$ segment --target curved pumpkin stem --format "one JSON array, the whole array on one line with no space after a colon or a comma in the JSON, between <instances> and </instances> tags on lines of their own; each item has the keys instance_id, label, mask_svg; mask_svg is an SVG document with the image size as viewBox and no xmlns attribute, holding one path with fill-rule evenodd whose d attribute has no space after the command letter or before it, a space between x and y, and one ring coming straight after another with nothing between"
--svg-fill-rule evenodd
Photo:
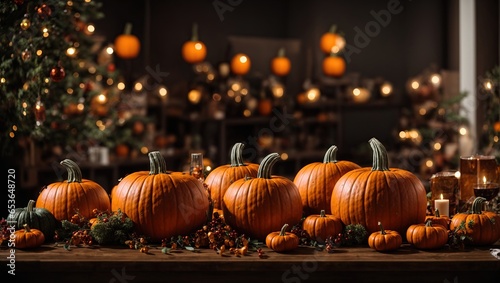
<instances>
[{"instance_id":1,"label":"curved pumpkin stem","mask_svg":"<svg viewBox=\"0 0 500 283\"><path fill-rule=\"evenodd\" d=\"M282 47L278 50L277 57L285 57L286 54L285 49L286 48Z\"/></svg>"},{"instance_id":2,"label":"curved pumpkin stem","mask_svg":"<svg viewBox=\"0 0 500 283\"><path fill-rule=\"evenodd\" d=\"M148 153L148 155L150 163L150 175L154 175L162 173L168 173L167 171L166 164L165 160L159 151L155 151Z\"/></svg>"},{"instance_id":3,"label":"curved pumpkin stem","mask_svg":"<svg viewBox=\"0 0 500 283\"><path fill-rule=\"evenodd\" d=\"M439 209L436 208L435 211L435 217L440 217L440 214Z\"/></svg>"},{"instance_id":4,"label":"curved pumpkin stem","mask_svg":"<svg viewBox=\"0 0 500 283\"><path fill-rule=\"evenodd\" d=\"M334 145L332 145L326 152L324 156L323 164L324 163L336 163L337 161L336 156L338 149L338 147Z\"/></svg>"},{"instance_id":5,"label":"curved pumpkin stem","mask_svg":"<svg viewBox=\"0 0 500 283\"><path fill-rule=\"evenodd\" d=\"M243 160L242 153L244 146L244 144L242 143L237 143L232 147L230 159L231 164L230 165L231 167L246 166L246 165Z\"/></svg>"},{"instance_id":6,"label":"curved pumpkin stem","mask_svg":"<svg viewBox=\"0 0 500 283\"><path fill-rule=\"evenodd\" d=\"M125 25L123 34L128 35L130 35L132 31L132 23L128 22Z\"/></svg>"},{"instance_id":7,"label":"curved pumpkin stem","mask_svg":"<svg viewBox=\"0 0 500 283\"><path fill-rule=\"evenodd\" d=\"M329 33L331 33L335 34L337 31L337 26L336 24L332 24L329 29Z\"/></svg>"},{"instance_id":8,"label":"curved pumpkin stem","mask_svg":"<svg viewBox=\"0 0 500 283\"><path fill-rule=\"evenodd\" d=\"M429 219L425 222L425 226L428 227L433 227L432 222L432 221L433 220Z\"/></svg>"},{"instance_id":9,"label":"curved pumpkin stem","mask_svg":"<svg viewBox=\"0 0 500 283\"><path fill-rule=\"evenodd\" d=\"M73 161L69 159L65 159L59 163L66 168L68 173L68 177L67 182L70 183L74 182L81 183L82 181L82 174L80 169L78 165Z\"/></svg>"},{"instance_id":10,"label":"curved pumpkin stem","mask_svg":"<svg viewBox=\"0 0 500 283\"><path fill-rule=\"evenodd\" d=\"M271 179L271 171L276 162L280 159L280 155L277 153L271 153L264 158L259 166L257 176L257 178Z\"/></svg>"},{"instance_id":11,"label":"curved pumpkin stem","mask_svg":"<svg viewBox=\"0 0 500 283\"><path fill-rule=\"evenodd\" d=\"M280 236L284 236L286 235L286 231L289 225L288 224L284 224L280 231L279 237Z\"/></svg>"},{"instance_id":12,"label":"curved pumpkin stem","mask_svg":"<svg viewBox=\"0 0 500 283\"><path fill-rule=\"evenodd\" d=\"M482 211L483 205L486 200L485 198L481 197L476 197L473 202L471 208L471 213L474 214L482 214Z\"/></svg>"},{"instance_id":13,"label":"curved pumpkin stem","mask_svg":"<svg viewBox=\"0 0 500 283\"><path fill-rule=\"evenodd\" d=\"M196 22L195 21L192 25L192 32L191 41L197 41L199 40L198 31L198 26Z\"/></svg>"},{"instance_id":14,"label":"curved pumpkin stem","mask_svg":"<svg viewBox=\"0 0 500 283\"><path fill-rule=\"evenodd\" d=\"M324 217L322 218L326 217L325 213L326 215L325 210L321 210L320 213L320 217Z\"/></svg>"},{"instance_id":15,"label":"curved pumpkin stem","mask_svg":"<svg viewBox=\"0 0 500 283\"><path fill-rule=\"evenodd\" d=\"M382 235L386 235L386 232L383 227L381 222L379 220L378 225L379 227Z\"/></svg>"},{"instance_id":16,"label":"curved pumpkin stem","mask_svg":"<svg viewBox=\"0 0 500 283\"><path fill-rule=\"evenodd\" d=\"M26 211L29 213L33 212L34 204L35 206L36 201L32 200L29 200L28 204L26 208Z\"/></svg>"},{"instance_id":17,"label":"curved pumpkin stem","mask_svg":"<svg viewBox=\"0 0 500 283\"><path fill-rule=\"evenodd\" d=\"M31 232L31 230L29 226L27 225L29 224L25 224L23 225L24 231L25 233L30 232Z\"/></svg>"},{"instance_id":18,"label":"curved pumpkin stem","mask_svg":"<svg viewBox=\"0 0 500 283\"><path fill-rule=\"evenodd\" d=\"M373 151L373 160L372 171L389 171L388 160L388 155L386 149L376 138L369 139L369 143Z\"/></svg>"}]
</instances>

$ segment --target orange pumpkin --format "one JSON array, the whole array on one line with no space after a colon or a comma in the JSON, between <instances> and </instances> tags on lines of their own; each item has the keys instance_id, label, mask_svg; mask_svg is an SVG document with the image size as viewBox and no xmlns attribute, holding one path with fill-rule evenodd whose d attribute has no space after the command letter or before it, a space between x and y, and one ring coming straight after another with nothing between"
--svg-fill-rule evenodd
<instances>
[{"instance_id":1,"label":"orange pumpkin","mask_svg":"<svg viewBox=\"0 0 500 283\"><path fill-rule=\"evenodd\" d=\"M400 234L396 231L389 230L385 230L380 222L378 222L380 229L380 231L373 232L368 238L369 247L377 251L390 251L398 249L402 243L402 238Z\"/></svg>"},{"instance_id":2,"label":"orange pumpkin","mask_svg":"<svg viewBox=\"0 0 500 283\"><path fill-rule=\"evenodd\" d=\"M319 243L324 243L329 237L337 235L342 232L343 226L342 222L340 218L325 214L325 210L321 210L320 214L310 215L305 218L302 225L303 230L307 231L311 239L316 241Z\"/></svg>"},{"instance_id":3,"label":"orange pumpkin","mask_svg":"<svg viewBox=\"0 0 500 283\"><path fill-rule=\"evenodd\" d=\"M205 182L208 186L214 209L222 209L222 205L223 197L230 184L240 179L247 177L257 177L257 173L259 165L252 163L244 163L242 155L244 144L242 143L236 143L232 148L230 155L230 164L220 166L211 171L206 178Z\"/></svg>"},{"instance_id":4,"label":"orange pumpkin","mask_svg":"<svg viewBox=\"0 0 500 283\"><path fill-rule=\"evenodd\" d=\"M284 224L279 232L272 232L267 235L265 241L267 247L277 252L284 252L293 250L297 248L299 244L299 240L298 236L290 232L286 232L289 225L288 224Z\"/></svg>"},{"instance_id":5,"label":"orange pumpkin","mask_svg":"<svg viewBox=\"0 0 500 283\"><path fill-rule=\"evenodd\" d=\"M307 165L300 169L294 178L294 182L298 188L301 196L304 213L307 215L314 214L319 214L324 209L327 214L331 213L330 205L332 192L337 181L346 173L352 170L362 168L358 165L349 161L337 161L336 155L338 150L337 146L333 145L326 151L322 164L321 162L315 162Z\"/></svg>"},{"instance_id":6,"label":"orange pumpkin","mask_svg":"<svg viewBox=\"0 0 500 283\"><path fill-rule=\"evenodd\" d=\"M118 57L125 59L132 59L137 57L140 51L141 45L139 40L137 36L131 34L132 28L132 24L128 22L125 26L124 33L116 37L114 44L114 50Z\"/></svg>"},{"instance_id":7,"label":"orange pumpkin","mask_svg":"<svg viewBox=\"0 0 500 283\"><path fill-rule=\"evenodd\" d=\"M440 215L440 213L438 209L435 210L435 215L433 216L426 216L425 222L427 222L427 220L430 220L433 226L434 225L441 225L447 229L449 228L450 219L449 217Z\"/></svg>"},{"instance_id":8,"label":"orange pumpkin","mask_svg":"<svg viewBox=\"0 0 500 283\"><path fill-rule=\"evenodd\" d=\"M271 61L271 72L277 76L284 76L288 75L291 69L291 63L290 59L285 56L285 50L284 48L280 48L276 57L274 57Z\"/></svg>"},{"instance_id":9,"label":"orange pumpkin","mask_svg":"<svg viewBox=\"0 0 500 283\"><path fill-rule=\"evenodd\" d=\"M329 30L329 31L323 34L320 39L320 48L324 54L329 54L333 51L339 52L340 51L344 48L345 44L345 39L341 35L337 33L337 27L336 25L332 25ZM336 49L332 48L336 47Z\"/></svg>"},{"instance_id":10,"label":"orange pumpkin","mask_svg":"<svg viewBox=\"0 0 500 283\"><path fill-rule=\"evenodd\" d=\"M275 163L280 159L280 155L276 153L271 153L264 158L260 164L256 178L246 178L238 180L231 184L224 195L222 207L224 216L226 223L245 234L260 240L264 240L268 234L274 231L278 231L284 223L293 223L292 226L300 221L302 216L302 206L299 192L294 183L286 177L276 176L271 176L271 171Z\"/></svg>"},{"instance_id":11,"label":"orange pumpkin","mask_svg":"<svg viewBox=\"0 0 500 283\"><path fill-rule=\"evenodd\" d=\"M410 225L424 222L426 215L427 203L426 190L420 179L410 172L402 169L394 168L389 168L387 150L377 139L371 138L369 143L373 151L373 166L352 170L342 176L337 182L332 193L331 206L331 214L341 218L344 224L362 224L370 234L379 230L378 221L383 222L386 229L398 231L403 236Z\"/></svg>"},{"instance_id":12,"label":"orange pumpkin","mask_svg":"<svg viewBox=\"0 0 500 283\"><path fill-rule=\"evenodd\" d=\"M192 35L191 40L185 42L182 46L182 57L186 62L191 64L200 63L204 61L206 57L207 53L207 49L204 43L199 40L198 33L198 27L196 23L193 23L192 30Z\"/></svg>"},{"instance_id":13,"label":"orange pumpkin","mask_svg":"<svg viewBox=\"0 0 500 283\"><path fill-rule=\"evenodd\" d=\"M64 159L60 164L66 168L68 173L67 181L56 182L49 185L42 190L36 201L36 207L40 208L44 208L50 211L58 221L71 219L73 215L77 212L84 218L89 219L94 216L93 209L103 210L110 210L110 200L107 192L96 182L82 178L81 170L75 162L69 159Z\"/></svg>"},{"instance_id":14,"label":"orange pumpkin","mask_svg":"<svg viewBox=\"0 0 500 283\"><path fill-rule=\"evenodd\" d=\"M136 232L150 237L154 241L158 241L164 238L188 233L205 222L209 208L208 195L202 183L189 174L167 171L165 160L159 151L155 151L148 154L150 162L150 171L141 171L130 174L123 178L112 191L111 198L111 207L112 211L120 210L133 221Z\"/></svg>"},{"instance_id":15,"label":"orange pumpkin","mask_svg":"<svg viewBox=\"0 0 500 283\"><path fill-rule=\"evenodd\" d=\"M244 75L248 73L251 67L251 61L249 57L245 54L241 53L237 53L239 54L234 55L230 62L231 71L236 75Z\"/></svg>"},{"instance_id":16,"label":"orange pumpkin","mask_svg":"<svg viewBox=\"0 0 500 283\"><path fill-rule=\"evenodd\" d=\"M478 197L474 199L470 212L471 213L459 213L454 215L451 220L450 226L450 230L454 231L464 221L466 229L466 234L472 238L472 245L492 245L500 239L500 215L493 212L482 211L483 205L486 199L482 197Z\"/></svg>"},{"instance_id":17,"label":"orange pumpkin","mask_svg":"<svg viewBox=\"0 0 500 283\"><path fill-rule=\"evenodd\" d=\"M118 157L127 157L129 155L130 149L128 145L124 144L117 144L115 148L115 152Z\"/></svg>"},{"instance_id":18,"label":"orange pumpkin","mask_svg":"<svg viewBox=\"0 0 500 283\"><path fill-rule=\"evenodd\" d=\"M495 122L493 127L495 132L500 132L500 121L496 121L498 122Z\"/></svg>"},{"instance_id":19,"label":"orange pumpkin","mask_svg":"<svg viewBox=\"0 0 500 283\"><path fill-rule=\"evenodd\" d=\"M344 74L346 70L346 64L344 58L341 57L336 55L337 54L332 53L331 55L324 58L322 64L322 68L323 72L326 76L337 77L342 77Z\"/></svg>"},{"instance_id":20,"label":"orange pumpkin","mask_svg":"<svg viewBox=\"0 0 500 283\"><path fill-rule=\"evenodd\" d=\"M406 238L408 242L414 246L419 249L437 249L443 247L448 241L448 230L440 225L432 225L432 221L428 220L425 224L417 224L411 225L408 229L406 233Z\"/></svg>"},{"instance_id":21,"label":"orange pumpkin","mask_svg":"<svg viewBox=\"0 0 500 283\"><path fill-rule=\"evenodd\" d=\"M45 239L44 235L40 230L36 229L32 229L26 224L24 224L24 229L16 230L14 233L15 238L14 239L15 247L20 249L29 248L35 248L40 246L44 243Z\"/></svg>"}]
</instances>

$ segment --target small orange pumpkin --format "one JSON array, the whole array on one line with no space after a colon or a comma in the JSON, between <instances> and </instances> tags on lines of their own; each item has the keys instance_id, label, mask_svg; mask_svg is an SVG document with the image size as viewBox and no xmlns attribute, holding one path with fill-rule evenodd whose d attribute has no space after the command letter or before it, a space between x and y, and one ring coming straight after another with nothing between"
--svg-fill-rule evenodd
<instances>
[{"instance_id":1,"label":"small orange pumpkin","mask_svg":"<svg viewBox=\"0 0 500 283\"><path fill-rule=\"evenodd\" d=\"M500 215L493 212L482 211L483 204L486 199L482 197L477 197L473 202L470 213L461 213L455 214L451 220L450 226L450 230L454 231L464 221L466 229L466 234L472 238L472 245L489 245L493 244L500 239Z\"/></svg>"},{"instance_id":2,"label":"small orange pumpkin","mask_svg":"<svg viewBox=\"0 0 500 283\"><path fill-rule=\"evenodd\" d=\"M31 229L27 224L23 224L24 229L17 230L14 232L15 240L14 238L15 247L20 249L27 248L35 248L40 246L44 243L45 239L44 235L40 230L36 229Z\"/></svg>"},{"instance_id":3,"label":"small orange pumpkin","mask_svg":"<svg viewBox=\"0 0 500 283\"><path fill-rule=\"evenodd\" d=\"M369 247L377 251L390 251L398 249L402 243L402 238L400 234L396 231L390 230L384 230L383 226L382 226L381 222L377 222L380 228L380 231L373 232L369 237L368 240Z\"/></svg>"},{"instance_id":4,"label":"small orange pumpkin","mask_svg":"<svg viewBox=\"0 0 500 283\"><path fill-rule=\"evenodd\" d=\"M251 61L249 57L245 54L241 53L238 53L232 57L230 64L231 70L235 75L244 75L248 73L251 67Z\"/></svg>"},{"instance_id":5,"label":"small orange pumpkin","mask_svg":"<svg viewBox=\"0 0 500 283\"><path fill-rule=\"evenodd\" d=\"M198 33L198 28L197 23L193 23L192 30L192 35L191 40L185 42L182 47L182 57L186 62L191 64L200 63L204 61L206 57L207 53L207 49L204 43L199 40Z\"/></svg>"},{"instance_id":6,"label":"small orange pumpkin","mask_svg":"<svg viewBox=\"0 0 500 283\"><path fill-rule=\"evenodd\" d=\"M343 224L340 218L336 217L332 215L326 215L325 210L321 210L320 214L310 215L305 218L303 222L303 230L307 231L311 239L316 241L319 243L324 243L329 237L337 235L342 232Z\"/></svg>"},{"instance_id":7,"label":"small orange pumpkin","mask_svg":"<svg viewBox=\"0 0 500 283\"><path fill-rule=\"evenodd\" d=\"M329 54L333 51L332 50L337 52L341 51L344 47L345 45L345 41L344 37L337 33L337 27L336 25L332 25L329 30L329 31L323 34L320 39L320 48L325 54ZM335 46L338 50L333 49Z\"/></svg>"},{"instance_id":8,"label":"small orange pumpkin","mask_svg":"<svg viewBox=\"0 0 500 283\"><path fill-rule=\"evenodd\" d=\"M441 225L432 225L432 220L427 220L426 224L417 224L411 225L408 229L406 233L406 238L409 243L413 245L419 249L437 249L443 247L448 241L448 230Z\"/></svg>"},{"instance_id":9,"label":"small orange pumpkin","mask_svg":"<svg viewBox=\"0 0 500 283\"><path fill-rule=\"evenodd\" d=\"M267 247L277 252L284 252L293 250L297 248L299 244L299 240L298 236L290 232L286 232L289 225L288 224L284 224L279 232L273 232L269 233L266 237L266 243Z\"/></svg>"},{"instance_id":10,"label":"small orange pumpkin","mask_svg":"<svg viewBox=\"0 0 500 283\"><path fill-rule=\"evenodd\" d=\"M285 56L285 50L284 48L280 48L276 57L274 57L271 61L271 72L277 76L284 76L288 75L291 69L291 63L290 59Z\"/></svg>"},{"instance_id":11,"label":"small orange pumpkin","mask_svg":"<svg viewBox=\"0 0 500 283\"><path fill-rule=\"evenodd\" d=\"M131 34L132 28L132 23L126 23L124 33L120 35L115 39L114 46L114 50L118 57L125 59L132 59L137 57L140 51L141 45L139 40L137 36Z\"/></svg>"},{"instance_id":12,"label":"small orange pumpkin","mask_svg":"<svg viewBox=\"0 0 500 283\"><path fill-rule=\"evenodd\" d=\"M441 225L447 229L449 228L450 218L446 216L441 216L439 210L437 209L435 209L435 215L433 216L426 216L426 217L425 221L430 220L433 225Z\"/></svg>"},{"instance_id":13,"label":"small orange pumpkin","mask_svg":"<svg viewBox=\"0 0 500 283\"><path fill-rule=\"evenodd\" d=\"M322 66L323 73L327 76L336 77L342 77L344 74L346 70L346 64L344 59L336 54L332 53L328 56L323 59Z\"/></svg>"}]
</instances>

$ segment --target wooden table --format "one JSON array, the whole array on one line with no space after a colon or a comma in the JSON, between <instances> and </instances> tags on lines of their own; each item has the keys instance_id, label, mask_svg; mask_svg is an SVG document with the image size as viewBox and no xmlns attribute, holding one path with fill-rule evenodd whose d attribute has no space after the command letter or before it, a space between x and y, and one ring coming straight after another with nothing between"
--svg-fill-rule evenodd
<instances>
[{"instance_id":1,"label":"wooden table","mask_svg":"<svg viewBox=\"0 0 500 283\"><path fill-rule=\"evenodd\" d=\"M47 245L31 251L16 250L16 277L8 276L6 269L0 278L13 278L22 282L58 282L115 282L119 283L134 282L283 282L435 282L443 283L486 282L500 282L500 260L491 255L489 248L500 248L500 245L471 248L460 250L445 248L434 251L419 251L408 245L404 244L399 250L389 253L380 253L365 247L352 247L336 248L332 254L309 247L302 247L290 253L282 254L264 248L266 258L259 258L255 252L245 256L226 255L222 257L210 249L202 249L197 252L183 250L175 253L163 254L160 247L153 247L148 254L122 247L75 247L68 251L61 246ZM1 264L5 270L6 256L10 251L2 247Z\"/></svg>"}]
</instances>

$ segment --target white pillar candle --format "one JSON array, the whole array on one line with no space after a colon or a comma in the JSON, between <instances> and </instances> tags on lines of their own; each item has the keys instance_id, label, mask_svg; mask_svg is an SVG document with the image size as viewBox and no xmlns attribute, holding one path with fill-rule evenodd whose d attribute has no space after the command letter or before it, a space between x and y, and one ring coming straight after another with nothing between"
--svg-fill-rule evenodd
<instances>
[{"instance_id":1,"label":"white pillar candle","mask_svg":"<svg viewBox=\"0 0 500 283\"><path fill-rule=\"evenodd\" d=\"M443 199L443 195L441 193L441 199L436 199L435 202L435 209L439 210L440 215L449 217L449 200L447 199Z\"/></svg>"}]
</instances>

